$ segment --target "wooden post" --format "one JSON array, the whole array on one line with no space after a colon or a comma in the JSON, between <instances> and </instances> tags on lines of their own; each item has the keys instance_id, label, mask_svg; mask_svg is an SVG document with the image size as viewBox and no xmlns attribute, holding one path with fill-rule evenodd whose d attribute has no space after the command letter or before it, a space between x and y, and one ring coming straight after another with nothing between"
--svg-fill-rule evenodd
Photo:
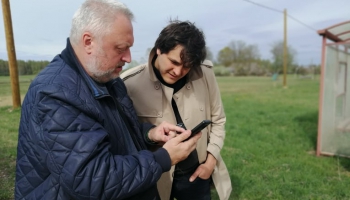
<instances>
[{"instance_id":1,"label":"wooden post","mask_svg":"<svg viewBox=\"0 0 350 200\"><path fill-rule=\"evenodd\" d=\"M11 83L12 94L13 104L13 108L17 108L21 106L21 101L20 96L18 72L16 55L15 50L14 39L13 35L12 24L10 6L9 0L2 0L2 6L4 23L6 39L8 58L9 68Z\"/></svg>"},{"instance_id":2,"label":"wooden post","mask_svg":"<svg viewBox=\"0 0 350 200\"><path fill-rule=\"evenodd\" d=\"M283 84L284 88L287 88L287 63L288 59L287 61L288 56L286 55L288 55L287 44L287 12L285 8L284 11L284 40L283 57Z\"/></svg>"}]
</instances>

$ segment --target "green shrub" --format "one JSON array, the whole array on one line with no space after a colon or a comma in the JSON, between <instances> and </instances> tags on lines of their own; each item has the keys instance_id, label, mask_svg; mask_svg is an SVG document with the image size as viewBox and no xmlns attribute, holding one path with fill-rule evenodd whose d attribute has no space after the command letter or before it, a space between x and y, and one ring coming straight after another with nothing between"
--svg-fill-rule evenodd
<instances>
[{"instance_id":1,"label":"green shrub","mask_svg":"<svg viewBox=\"0 0 350 200\"><path fill-rule=\"evenodd\" d=\"M231 73L230 69L223 66L214 66L214 67L213 69L216 76L230 76L231 74Z\"/></svg>"}]
</instances>

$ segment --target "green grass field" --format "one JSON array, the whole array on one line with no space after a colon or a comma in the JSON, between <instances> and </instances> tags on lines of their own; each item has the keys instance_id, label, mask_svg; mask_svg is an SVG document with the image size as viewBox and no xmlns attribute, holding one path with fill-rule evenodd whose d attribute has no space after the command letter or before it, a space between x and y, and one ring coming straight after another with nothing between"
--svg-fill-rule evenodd
<instances>
[{"instance_id":1,"label":"green grass field","mask_svg":"<svg viewBox=\"0 0 350 200\"><path fill-rule=\"evenodd\" d=\"M287 81L288 88L283 88L281 78L274 83L270 77L218 77L218 80L227 117L226 129L227 133L222 155L229 170L233 188L230 199L251 200L259 199L304 200L341 200L350 199L350 159L335 157L315 157L317 135L319 79L300 79L290 76ZM1 144L0 159L0 199L13 199L14 173L18 129L20 110L3 105L0 109L0 140ZM10 92L10 86L8 78L0 77L0 97L9 96ZM24 94L32 77L21 77L21 93ZM218 199L214 191L213 192L213 199Z\"/></svg>"}]
</instances>

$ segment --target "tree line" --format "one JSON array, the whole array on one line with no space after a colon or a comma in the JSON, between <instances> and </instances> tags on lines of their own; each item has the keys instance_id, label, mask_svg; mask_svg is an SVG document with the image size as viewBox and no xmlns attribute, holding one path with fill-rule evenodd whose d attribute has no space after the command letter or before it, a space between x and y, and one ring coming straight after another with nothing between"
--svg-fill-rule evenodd
<instances>
[{"instance_id":1,"label":"tree line","mask_svg":"<svg viewBox=\"0 0 350 200\"><path fill-rule=\"evenodd\" d=\"M232 41L226 46L219 51L215 58L209 47L207 47L207 59L212 60L214 64L214 70L216 75L223 76L231 75L240 76L263 76L283 73L283 41L278 41L273 44L270 50L272 56L271 60L261 58L258 46L254 44L248 44L243 41L240 40L236 41ZM320 65L315 65L304 66L296 64L296 51L290 44L287 48L287 73L301 75L320 74ZM18 60L17 62L19 75L35 75L49 64L49 61L41 61L27 60L29 61ZM2 60L0 58L0 76L9 76L9 70L8 61ZM126 66L129 68L141 64L146 63L151 48L147 48L145 55L145 59L143 56L138 63L138 61L134 60Z\"/></svg>"},{"instance_id":2,"label":"tree line","mask_svg":"<svg viewBox=\"0 0 350 200\"><path fill-rule=\"evenodd\" d=\"M271 47L270 51L272 58L271 60L261 58L258 46L254 44L248 44L243 41L240 40L236 41L232 41L226 46L219 51L215 58L209 47L207 47L207 59L208 59L214 62L214 71L216 75L223 76L229 75L242 76L263 76L283 73L283 41L276 41ZM297 52L290 44L287 48L287 73L290 74L307 75L320 73L320 66L311 64L307 66L303 66L296 63L296 56ZM142 57L139 62L134 60L127 66L128 68L143 64L147 62L145 58L148 58L150 48L146 50L145 57Z\"/></svg>"},{"instance_id":3,"label":"tree line","mask_svg":"<svg viewBox=\"0 0 350 200\"><path fill-rule=\"evenodd\" d=\"M262 76L266 75L279 74L283 73L283 65L284 61L283 58L284 46L283 41L277 41L272 44L270 51L272 58L271 60L265 59L261 59L259 51L258 46L253 44L248 44L243 41L231 41L228 45L219 51L216 59L210 58L208 59L216 60L215 63L218 66L222 66L227 69L227 73L236 75L237 76ZM287 45L287 73L290 74L307 75L320 73L320 66L318 65L311 64L307 66L303 66L296 63L296 58L297 52L291 45Z\"/></svg>"},{"instance_id":4,"label":"tree line","mask_svg":"<svg viewBox=\"0 0 350 200\"><path fill-rule=\"evenodd\" d=\"M18 74L21 75L33 75L37 74L49 64L49 61L42 61L26 60L28 61L21 60L17 60ZM0 59L0 76L9 76L9 66L8 61L7 61Z\"/></svg>"}]
</instances>

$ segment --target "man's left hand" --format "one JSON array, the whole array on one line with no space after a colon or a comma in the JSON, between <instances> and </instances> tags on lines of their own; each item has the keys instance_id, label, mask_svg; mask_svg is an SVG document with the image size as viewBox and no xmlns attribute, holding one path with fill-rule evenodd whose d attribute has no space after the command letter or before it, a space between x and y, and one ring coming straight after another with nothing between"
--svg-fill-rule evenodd
<instances>
[{"instance_id":1,"label":"man's left hand","mask_svg":"<svg viewBox=\"0 0 350 200\"><path fill-rule=\"evenodd\" d=\"M192 175L189 180L191 182L192 182L198 177L204 180L205 180L209 179L213 172L216 165L216 160L214 156L212 154L208 153L207 159L205 163L199 165L195 172Z\"/></svg>"}]
</instances>

